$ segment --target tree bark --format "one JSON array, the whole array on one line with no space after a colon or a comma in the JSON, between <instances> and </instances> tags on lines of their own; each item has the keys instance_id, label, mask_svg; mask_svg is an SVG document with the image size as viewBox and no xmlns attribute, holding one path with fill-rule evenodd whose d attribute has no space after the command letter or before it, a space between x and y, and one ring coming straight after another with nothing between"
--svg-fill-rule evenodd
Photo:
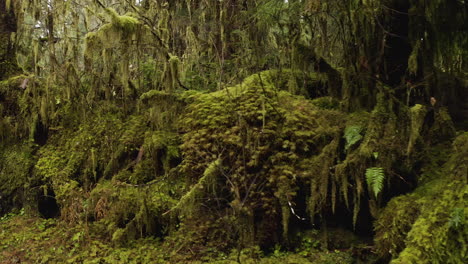
<instances>
[{"instance_id":1,"label":"tree bark","mask_svg":"<svg viewBox=\"0 0 468 264\"><path fill-rule=\"evenodd\" d=\"M6 4L6 0L0 0L0 80L5 78L13 72L17 70L17 66L15 60L15 53L14 44L11 38L11 33L16 32L16 19L13 10L12 6L7 10ZM11 2L10 5L13 5Z\"/></svg>"}]
</instances>

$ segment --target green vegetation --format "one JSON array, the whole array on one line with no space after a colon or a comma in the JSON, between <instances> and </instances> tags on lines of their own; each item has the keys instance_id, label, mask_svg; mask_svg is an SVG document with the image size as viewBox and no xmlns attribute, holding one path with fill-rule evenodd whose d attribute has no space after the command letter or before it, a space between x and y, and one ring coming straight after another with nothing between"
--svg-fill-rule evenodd
<instances>
[{"instance_id":1,"label":"green vegetation","mask_svg":"<svg viewBox=\"0 0 468 264\"><path fill-rule=\"evenodd\" d=\"M372 190L373 193L376 197L382 191L383 187L383 181L385 176L384 173L383 168L379 167L372 167L366 169L366 178L369 189Z\"/></svg>"},{"instance_id":2,"label":"green vegetation","mask_svg":"<svg viewBox=\"0 0 468 264\"><path fill-rule=\"evenodd\" d=\"M467 155L468 133L463 133L456 138L453 143L453 153L440 171L440 175L416 188L413 193L395 198L389 203L376 223L376 245L381 255L391 254L397 258L392 263L430 262L435 263L458 263L462 260L466 260L467 253L466 240L466 234L467 230L465 217L466 211L466 200L468 193L468 188L466 184ZM432 175L433 171L428 171L424 173Z\"/></svg>"},{"instance_id":3,"label":"green vegetation","mask_svg":"<svg viewBox=\"0 0 468 264\"><path fill-rule=\"evenodd\" d=\"M467 259L468 138L466 93L468 81L465 25L468 13L466 1L330 0L262 0L196 1L192 0L134 1L87 0L65 1L0 1L0 263L424 263L466 263Z\"/></svg>"}]
</instances>

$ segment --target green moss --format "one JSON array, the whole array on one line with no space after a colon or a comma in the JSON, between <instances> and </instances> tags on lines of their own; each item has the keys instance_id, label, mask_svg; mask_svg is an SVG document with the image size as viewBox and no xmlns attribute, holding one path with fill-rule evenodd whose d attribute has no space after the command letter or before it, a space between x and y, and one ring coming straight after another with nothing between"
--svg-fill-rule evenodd
<instances>
[{"instance_id":1,"label":"green moss","mask_svg":"<svg viewBox=\"0 0 468 264\"><path fill-rule=\"evenodd\" d=\"M102 181L93 190L90 194L88 201L90 211L89 212L97 221L96 225L101 227L101 235L112 239L114 243L120 244L149 235L155 235L161 232L170 225L170 215L164 214L177 202L169 194L171 186L163 182L156 182L146 185L136 185L128 184L118 181Z\"/></svg>"},{"instance_id":2,"label":"green moss","mask_svg":"<svg viewBox=\"0 0 468 264\"><path fill-rule=\"evenodd\" d=\"M409 120L399 117L399 123L397 123L397 116L390 110L392 106L388 102L384 93L381 93L378 97L378 102L371 113L361 111L352 113L347 116L346 128L344 130L343 136L345 140L343 149L339 150L333 150L332 153L343 151L346 155L343 160L339 160L337 154L331 155L332 159L337 160L335 165L328 163L328 167L334 167L333 178L331 189L335 194L335 200L344 202L347 208L353 211L353 221L354 225L358 221L358 217L361 207L361 197L368 197L376 206L371 211L375 217L378 213L378 202L379 198L371 194L377 190L377 189L383 193L392 188L386 185L385 181L389 181L396 175L392 173L395 169L393 164L395 159L401 159L405 157L405 153L403 149L406 145L406 128L409 124ZM369 168L378 168L379 173L377 178L372 178L372 184L366 186L366 174ZM378 184L374 180L378 178ZM375 187L380 187L373 191ZM333 203L331 208L334 210ZM386 175L385 179L382 175ZM371 174L375 176L378 174Z\"/></svg>"},{"instance_id":3,"label":"green moss","mask_svg":"<svg viewBox=\"0 0 468 264\"><path fill-rule=\"evenodd\" d=\"M459 107L451 98L460 94L466 81L465 63L467 38L464 34L466 14L463 0L403 1L360 0L346 1L216 1L144 1L134 7L127 1L113 1L112 8L105 8L99 3L83 9L81 4L92 1L57 1L53 8L42 7L37 1L6 1L16 15L1 14L0 53L0 78L13 71L9 50L17 50L17 60L25 71L33 71L35 76L18 76L0 83L0 183L0 195L9 199L26 189L24 197L53 196L60 207L62 220L59 224L33 220L1 226L0 246L14 245L10 255L20 258L20 262L165 262L188 262L196 258L208 262L222 255L228 261L253 262L348 263L351 252L318 252L305 246L296 254L285 254L280 247L285 245L292 250L291 234L319 217L325 225L331 214L346 215L340 222L350 221L348 215L353 214L354 224L369 201L373 217L379 216L379 209L392 195L420 185L416 191L391 201L383 211L378 232L381 253L390 251L403 262L441 260L446 251L454 249L453 242L465 243L465 210L462 202L466 175L467 147L461 136L454 143L454 156L442 144L456 135L447 110L439 105L450 103L454 112ZM417 105L410 109L400 102L405 96L419 102L423 97L436 96L439 103L428 107ZM393 56L394 46L412 45L411 55L403 52ZM278 243L272 256L263 256L259 246L268 247ZM374 108L372 112L344 113L338 110ZM217 92L177 92L182 84L192 89ZM340 241L338 231L332 242L348 247L351 243ZM452 81L442 84L439 72L446 73ZM38 146L23 146L23 140L37 141ZM465 252L463 248L453 254L453 261ZM28 78L31 85L19 87ZM432 228L438 238L428 236ZM28 227L37 224L38 233ZM54 231L45 234L45 225ZM278 69L254 73L270 67ZM239 85L230 86L247 76ZM455 193L440 191L445 187Z\"/></svg>"},{"instance_id":4,"label":"green moss","mask_svg":"<svg viewBox=\"0 0 468 264\"><path fill-rule=\"evenodd\" d=\"M407 155L410 155L416 142L420 135L420 132L424 123L424 121L427 111L427 109L423 106L419 104L416 104L416 105L410 108L411 128L411 129L408 146L407 149Z\"/></svg>"},{"instance_id":5,"label":"green moss","mask_svg":"<svg viewBox=\"0 0 468 264\"><path fill-rule=\"evenodd\" d=\"M100 27L96 32L91 32L87 33L86 38L86 44L85 55L91 56L96 54L97 51L102 51L102 48L108 48L106 49L122 46L124 49L127 48L132 36L136 34L139 28L140 22L139 20L131 16L127 15L120 16L114 9L110 8L106 8L105 11L109 15L110 19L110 23L105 24Z\"/></svg>"},{"instance_id":6,"label":"green moss","mask_svg":"<svg viewBox=\"0 0 468 264\"><path fill-rule=\"evenodd\" d=\"M2 146L0 153L0 183L0 193L3 199L13 198L15 206L20 206L24 203L23 196L23 190L29 181L29 176L31 168L34 166L33 148L29 145L18 145L8 147ZM12 205L8 205L9 208Z\"/></svg>"},{"instance_id":7,"label":"green moss","mask_svg":"<svg viewBox=\"0 0 468 264\"><path fill-rule=\"evenodd\" d=\"M142 116L135 115L130 117L124 122L114 114L107 113L100 115L95 113L88 122L83 122L77 131L65 130L58 134L54 135L49 139L49 143L38 151L38 161L35 166L34 173L35 179L45 186L50 186L55 194L62 211L61 218L68 218L69 222L82 221L84 210L84 206L86 198L84 194L85 190L90 190L102 178L111 178L115 174L116 178L132 184L143 184L153 180L163 172L156 167L157 163L151 162L151 155L155 148L147 144L146 149L150 153L145 155L144 145L146 132L149 129ZM169 169L169 163L177 153L171 150L166 156L164 163L165 169Z\"/></svg>"},{"instance_id":8,"label":"green moss","mask_svg":"<svg viewBox=\"0 0 468 264\"><path fill-rule=\"evenodd\" d=\"M407 195L401 196L392 199L381 214L375 224L376 235L375 240L378 253L383 256L388 255L397 256L405 247L405 240L408 233L411 230L412 226L418 217L420 212L420 206L423 201L418 200L414 195Z\"/></svg>"},{"instance_id":9,"label":"green moss","mask_svg":"<svg viewBox=\"0 0 468 264\"><path fill-rule=\"evenodd\" d=\"M13 76L0 82L0 95L3 99L0 103L0 131L0 144L5 143L7 144L26 139L29 135L32 140L36 128L39 123L39 114L42 105L42 112L44 117L47 116L46 101L44 97L39 95L42 89L41 84L38 78L32 75L22 75Z\"/></svg>"},{"instance_id":10,"label":"green moss","mask_svg":"<svg viewBox=\"0 0 468 264\"><path fill-rule=\"evenodd\" d=\"M217 183L221 164L221 160L217 159L207 166L202 176L194 186L191 186L190 190L183 196L182 196L177 204L174 208L174 210L180 210L183 217L184 216L192 216L198 213L199 209L196 208L199 206L198 200L203 199L203 197L206 193L210 193L216 196L216 191L218 188Z\"/></svg>"},{"instance_id":11,"label":"green moss","mask_svg":"<svg viewBox=\"0 0 468 264\"><path fill-rule=\"evenodd\" d=\"M418 60L419 54L421 47L421 41L419 40L417 40L415 46L414 44L413 49L408 59L408 68L409 72L415 75L417 74L418 70Z\"/></svg>"},{"instance_id":12,"label":"green moss","mask_svg":"<svg viewBox=\"0 0 468 264\"><path fill-rule=\"evenodd\" d=\"M331 97L321 97L314 99L310 102L313 104L322 109L337 110L339 109L339 103L335 98Z\"/></svg>"},{"instance_id":13,"label":"green moss","mask_svg":"<svg viewBox=\"0 0 468 264\"><path fill-rule=\"evenodd\" d=\"M416 263L425 263L429 261L433 263L462 263L466 260L466 256L468 249L466 245L467 241L468 227L466 227L466 222L456 227L450 225L454 210L460 207L464 207L468 193L466 182L453 182L445 186L448 190L434 194L433 197L439 198L423 205L420 215L414 223L407 235L405 248L392 263L407 263L416 260ZM468 213L465 207L464 214Z\"/></svg>"},{"instance_id":14,"label":"green moss","mask_svg":"<svg viewBox=\"0 0 468 264\"><path fill-rule=\"evenodd\" d=\"M169 172L174 161L180 158L181 156L179 148L180 141L180 137L176 133L160 131L146 133L143 148L147 151L150 156L150 160L160 160L162 164L162 168L157 168L156 174L162 175Z\"/></svg>"},{"instance_id":15,"label":"green moss","mask_svg":"<svg viewBox=\"0 0 468 264\"><path fill-rule=\"evenodd\" d=\"M201 176L211 163L221 157L223 165L221 172L223 185L219 185L216 194L204 191L203 196L199 197L199 201L211 201L224 200L228 203L219 203L206 202L204 207L219 208L216 210L232 210L243 230L256 230L257 238L272 236L265 232L272 232L260 228L274 225L281 226L283 240L288 240L291 206L297 194L297 189L306 181L313 179L313 194L320 188L321 198L309 202L320 209L326 205L328 182L328 168L334 164L339 140L332 140L339 137L343 115L336 111L320 109L301 97L295 96L281 89L282 85L286 85L286 81L281 79L281 72L267 71L248 77L242 84L213 93L192 95L192 103L187 106L185 116L179 121L184 133L181 147L183 159L180 169L195 183L199 181ZM248 219L254 217L269 219L280 219L276 223L254 226ZM320 165L323 161L320 151L329 153L327 165ZM331 145L329 152L324 150L327 145ZM312 210L311 216L320 211ZM310 163L317 164L313 168ZM222 190L227 188L228 194Z\"/></svg>"},{"instance_id":16,"label":"green moss","mask_svg":"<svg viewBox=\"0 0 468 264\"><path fill-rule=\"evenodd\" d=\"M456 133L454 125L447 108L445 107L441 107L434 110L434 123L430 129L429 135L433 143L437 143L452 139Z\"/></svg>"},{"instance_id":17,"label":"green moss","mask_svg":"<svg viewBox=\"0 0 468 264\"><path fill-rule=\"evenodd\" d=\"M440 169L439 177L425 183L409 195L394 198L384 210L376 223L376 243L380 254L384 255L391 254L394 258L393 263L463 263L466 259L467 250L466 241L468 230L464 216L467 212L465 206L468 193L466 173L467 169L466 152L468 145L468 138L465 133L458 136L453 143L453 150L449 160ZM453 221L458 222L455 226Z\"/></svg>"},{"instance_id":18,"label":"green moss","mask_svg":"<svg viewBox=\"0 0 468 264\"><path fill-rule=\"evenodd\" d=\"M134 32L136 28L136 27L139 23L138 19L134 18L135 17L129 16L132 14L120 16L114 9L110 8L106 8L105 10L108 15L110 16L112 23L120 29L125 32Z\"/></svg>"}]
</instances>

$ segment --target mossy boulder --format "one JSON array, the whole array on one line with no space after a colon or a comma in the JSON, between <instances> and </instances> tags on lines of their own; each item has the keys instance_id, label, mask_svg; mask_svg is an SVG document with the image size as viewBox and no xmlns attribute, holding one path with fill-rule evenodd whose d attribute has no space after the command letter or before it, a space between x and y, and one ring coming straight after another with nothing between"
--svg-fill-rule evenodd
<instances>
[{"instance_id":1,"label":"mossy boulder","mask_svg":"<svg viewBox=\"0 0 468 264\"><path fill-rule=\"evenodd\" d=\"M376 222L376 245L379 252L382 256L392 255L393 259L391 263L463 263L467 261L468 250L467 246L468 228L466 220L467 211L468 183L467 165L468 133L463 133L454 140L452 146L452 153L449 159L440 170L439 178L425 177L431 179L419 187L411 194L394 198L389 203Z\"/></svg>"},{"instance_id":2,"label":"mossy boulder","mask_svg":"<svg viewBox=\"0 0 468 264\"><path fill-rule=\"evenodd\" d=\"M327 147L335 154L343 126L344 115L338 111L319 108L303 97L295 96L283 90L287 82L281 81L282 72L268 71L253 75L237 86L209 94L195 93L189 97L190 102L180 122L180 126L183 133L181 149L183 158L180 169L192 186L183 198L189 200L188 196L198 193L198 197L189 209L192 213L206 215L205 207L219 212L230 211L237 217L240 239L247 243L257 243L264 244L279 241L281 237L287 240L290 219L300 216L291 214L291 208L295 207L298 188L308 188L312 181L319 186L323 186L319 179L320 175L311 173L311 167L321 168L319 154ZM208 185L204 176L206 171L216 161L218 161L213 178ZM326 205L318 200L310 200L311 203ZM306 207L301 209L302 217L306 217ZM330 167L336 161L332 157ZM194 192L193 187L201 191Z\"/></svg>"}]
</instances>

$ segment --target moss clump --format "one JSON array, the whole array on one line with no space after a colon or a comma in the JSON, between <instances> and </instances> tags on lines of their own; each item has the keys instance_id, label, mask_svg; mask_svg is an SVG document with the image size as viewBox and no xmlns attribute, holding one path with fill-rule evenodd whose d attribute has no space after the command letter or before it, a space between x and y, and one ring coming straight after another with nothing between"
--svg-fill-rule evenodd
<instances>
[{"instance_id":1,"label":"moss clump","mask_svg":"<svg viewBox=\"0 0 468 264\"><path fill-rule=\"evenodd\" d=\"M120 16L114 9L110 8L106 8L105 10L108 15L110 16L112 24L118 28L125 32L134 32L136 28L136 27L139 23L138 19L134 18L135 17L129 16L132 14Z\"/></svg>"},{"instance_id":2,"label":"moss clump","mask_svg":"<svg viewBox=\"0 0 468 264\"><path fill-rule=\"evenodd\" d=\"M468 229L465 222L457 226L450 224L458 207L459 208L464 208L462 215L466 215L468 211L465 206L468 193L468 189L465 182L454 182L446 186L447 190L438 194L439 201L429 204L425 204L418 219L414 223L406 239L406 247L392 263L424 262L443 263L462 263L466 261L467 249L467 239Z\"/></svg>"},{"instance_id":3,"label":"moss clump","mask_svg":"<svg viewBox=\"0 0 468 264\"><path fill-rule=\"evenodd\" d=\"M131 39L137 32L139 28L140 24L139 20L129 15L118 15L114 9L110 8L106 8L105 10L107 14L110 18L110 22L101 26L96 32L89 32L86 36L86 49L85 54L88 54L90 56L96 51L101 51L102 48L111 48L118 47L122 44L124 48L128 47L128 44Z\"/></svg>"},{"instance_id":4,"label":"moss clump","mask_svg":"<svg viewBox=\"0 0 468 264\"><path fill-rule=\"evenodd\" d=\"M405 240L407 235L418 216L419 216L421 203L414 195L408 195L404 196L400 196L392 199L379 217L375 225L375 227L377 234L375 238L378 253L382 255L386 255L390 254L395 256L405 248Z\"/></svg>"},{"instance_id":5,"label":"moss clump","mask_svg":"<svg viewBox=\"0 0 468 264\"><path fill-rule=\"evenodd\" d=\"M34 180L38 185L45 186L52 190L62 211L61 216L72 222L83 221L83 216L86 194L100 179L105 178L109 179L120 171L126 171L130 170L138 175L130 173L130 177L123 180L127 182L143 183L154 179L154 175L147 171L155 168L152 166L148 169L145 162L141 162L143 157L138 158L139 150L144 142L145 132L147 128L142 116L131 116L124 122L115 114L106 113L102 115L94 114L89 120L82 123L78 129L74 130L65 128L58 134L53 134L49 139L49 143L37 152L38 159L34 171Z\"/></svg>"},{"instance_id":6,"label":"moss clump","mask_svg":"<svg viewBox=\"0 0 468 264\"><path fill-rule=\"evenodd\" d=\"M128 184L118 181L102 181L93 189L88 200L89 206L89 217L95 220L93 224L102 237L109 238L116 244L124 244L132 240L148 236L160 236L167 232L170 225L170 215L165 214L177 202L169 194L171 187L168 182L154 182L144 185L136 185Z\"/></svg>"},{"instance_id":7,"label":"moss clump","mask_svg":"<svg viewBox=\"0 0 468 264\"><path fill-rule=\"evenodd\" d=\"M339 109L339 102L335 99L332 97L321 97L311 100L311 103L322 109L337 110Z\"/></svg>"},{"instance_id":8,"label":"moss clump","mask_svg":"<svg viewBox=\"0 0 468 264\"><path fill-rule=\"evenodd\" d=\"M10 144L29 137L32 141L38 125L41 121L40 113L42 104L42 117L47 118L47 102L43 96L38 78L32 75L25 75L21 74L9 78L0 82L0 144Z\"/></svg>"},{"instance_id":9,"label":"moss clump","mask_svg":"<svg viewBox=\"0 0 468 264\"><path fill-rule=\"evenodd\" d=\"M291 208L294 204L299 186L304 186L310 179L314 179L313 194L317 188L326 190L327 182L322 181L322 175L328 179L329 174L316 174L311 172L311 162L319 167L322 161L318 154L328 147L332 153L336 153L338 139L340 134L343 115L336 111L320 109L301 97L294 96L274 84L287 84L281 78L281 72L269 71L256 74L248 78L240 85L210 94L194 94L190 97L192 101L188 106L180 124L184 133L181 147L183 159L180 169L194 185L190 190L198 186L204 172L217 160L220 160L218 181L214 186L215 192L204 190L197 207L202 215L206 207L219 212L232 211L238 222L240 240L252 242L261 239L277 239L282 236L285 241L288 237L290 217L296 217L291 212ZM321 200L310 200L319 208L326 205L323 200L328 197L324 192ZM264 219L257 223L253 223L253 218ZM330 166L336 161L329 158ZM259 241L260 245L268 241ZM282 230L279 234L274 230Z\"/></svg>"},{"instance_id":10,"label":"moss clump","mask_svg":"<svg viewBox=\"0 0 468 264\"><path fill-rule=\"evenodd\" d=\"M181 197L174 209L182 211L182 216L186 215L191 216L199 211L196 207L199 205L198 200L203 198L203 197L207 192L215 196L217 195L216 192L218 179L220 175L220 167L222 163L221 159L217 159L210 164L208 166L205 170L202 177L198 181L185 195Z\"/></svg>"},{"instance_id":11,"label":"moss clump","mask_svg":"<svg viewBox=\"0 0 468 264\"><path fill-rule=\"evenodd\" d=\"M437 143L452 139L456 135L456 131L454 125L447 108L443 107L437 108L434 111L434 123L430 129L429 133L429 137L431 138L432 143Z\"/></svg>"},{"instance_id":12,"label":"moss clump","mask_svg":"<svg viewBox=\"0 0 468 264\"><path fill-rule=\"evenodd\" d=\"M425 107L419 104L416 104L416 105L410 108L411 129L408 146L407 149L407 155L410 155L416 142L420 135L420 132L424 123L424 121L427 111Z\"/></svg>"},{"instance_id":13,"label":"moss clump","mask_svg":"<svg viewBox=\"0 0 468 264\"><path fill-rule=\"evenodd\" d=\"M29 145L17 145L15 146L3 147L0 151L0 194L1 198L0 209L0 214L14 206L21 208L24 201L23 197L25 188L29 181L30 171L34 165L33 148Z\"/></svg>"},{"instance_id":14,"label":"moss clump","mask_svg":"<svg viewBox=\"0 0 468 264\"><path fill-rule=\"evenodd\" d=\"M467 161L468 135L464 133L455 139L453 145L453 153L441 170L441 177L428 182L417 188L414 193L404 196L394 198L384 210L376 223L376 243L381 255L391 254L394 258L392 263L462 263L466 261L468 228L464 217L468 212L466 208L466 200L468 195L467 178Z\"/></svg>"},{"instance_id":15,"label":"moss clump","mask_svg":"<svg viewBox=\"0 0 468 264\"><path fill-rule=\"evenodd\" d=\"M169 231L172 216L166 213L177 204L172 196L178 191L180 184L175 180L173 168L177 165L180 157L178 146L180 142L178 134L167 131L153 131L149 125L150 115L132 115L125 119L122 118L119 111L109 111L105 106L103 110L97 110L76 128L62 128L59 133L53 133L48 140L48 143L37 152L38 160L34 167L32 180L35 185L41 186L48 196L53 195L60 207L60 216L66 223L75 225L88 222L103 238L108 239L119 245L128 241L148 236L161 236Z\"/></svg>"}]
</instances>

